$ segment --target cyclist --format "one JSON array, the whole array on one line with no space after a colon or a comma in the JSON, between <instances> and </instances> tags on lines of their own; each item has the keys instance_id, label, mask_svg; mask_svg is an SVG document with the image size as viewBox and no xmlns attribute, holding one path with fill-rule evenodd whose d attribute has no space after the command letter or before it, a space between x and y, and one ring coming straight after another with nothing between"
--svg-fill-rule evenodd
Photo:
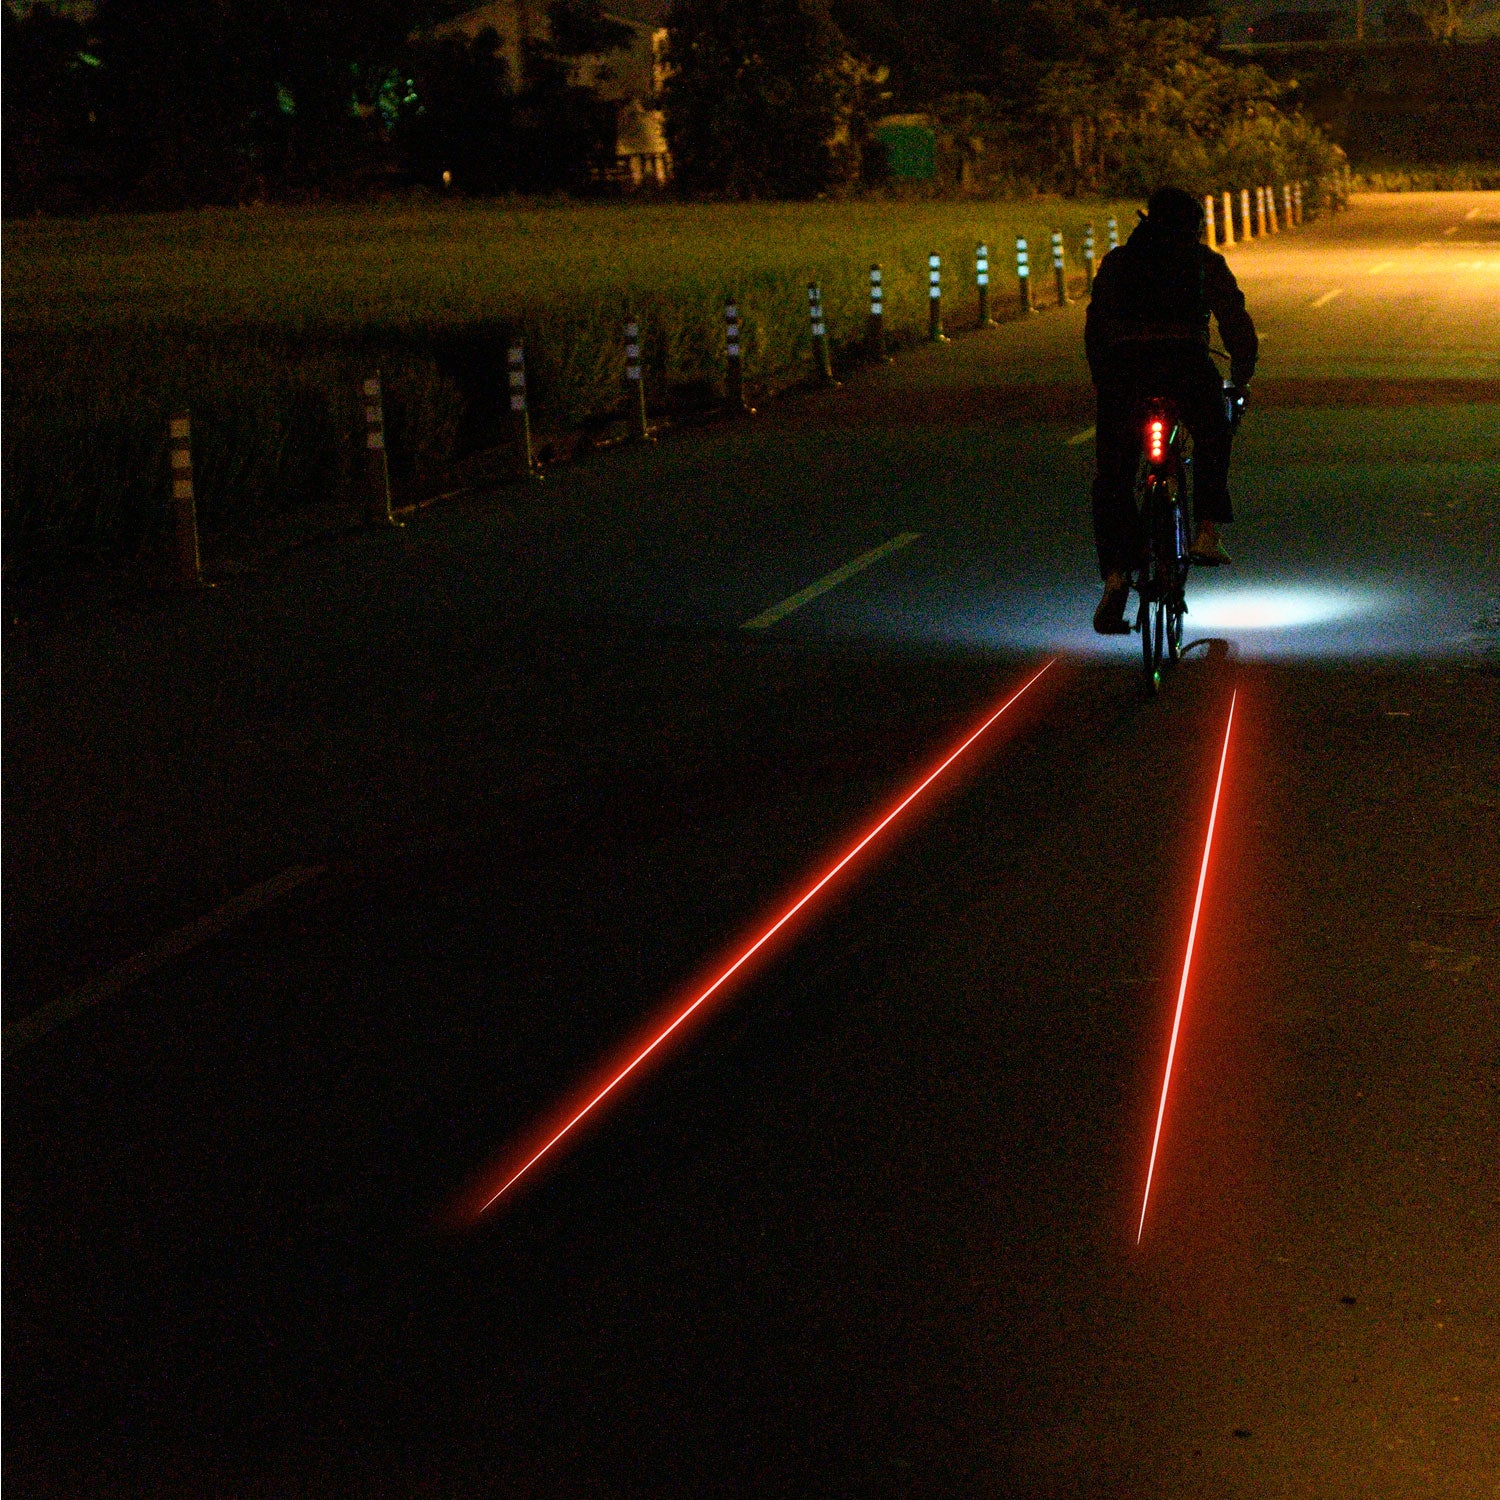
<instances>
[{"instance_id":1,"label":"cyclist","mask_svg":"<svg viewBox=\"0 0 1500 1500\"><path fill-rule=\"evenodd\" d=\"M1229 563L1218 528L1233 519L1227 485L1231 438L1222 380L1208 352L1209 317L1212 312L1231 362L1231 384L1242 388L1253 376L1259 344L1244 298L1224 257L1202 243L1206 216L1199 200L1179 188L1155 191L1128 242L1108 253L1099 266L1085 320L1085 351L1097 392L1096 471L1092 492L1093 520L1104 592L1094 617L1094 629L1103 634L1125 634L1130 572L1140 553L1134 486L1140 451L1140 409L1143 398L1166 397L1175 404L1194 439L1196 536L1189 555L1205 566Z\"/></svg>"}]
</instances>

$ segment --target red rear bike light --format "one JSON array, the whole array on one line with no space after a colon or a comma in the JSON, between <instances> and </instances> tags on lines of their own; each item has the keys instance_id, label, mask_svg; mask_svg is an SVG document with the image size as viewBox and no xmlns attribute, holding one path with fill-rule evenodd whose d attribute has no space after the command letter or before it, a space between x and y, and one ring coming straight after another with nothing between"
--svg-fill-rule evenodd
<instances>
[{"instance_id":1,"label":"red rear bike light","mask_svg":"<svg viewBox=\"0 0 1500 1500\"><path fill-rule=\"evenodd\" d=\"M1148 444L1150 457L1154 460L1160 460L1163 456L1165 436L1165 423L1160 419L1152 419L1148 425Z\"/></svg>"}]
</instances>

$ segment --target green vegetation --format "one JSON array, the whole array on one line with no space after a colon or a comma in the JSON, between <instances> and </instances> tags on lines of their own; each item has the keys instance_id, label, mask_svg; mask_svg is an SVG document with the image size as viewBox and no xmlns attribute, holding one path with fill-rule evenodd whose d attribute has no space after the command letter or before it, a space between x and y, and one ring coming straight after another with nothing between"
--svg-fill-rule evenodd
<instances>
[{"instance_id":1,"label":"green vegetation","mask_svg":"<svg viewBox=\"0 0 1500 1500\"><path fill-rule=\"evenodd\" d=\"M455 455L501 439L506 343L516 334L526 339L533 407L542 430L571 428L606 415L623 403L621 327L629 310L645 322L647 379L654 399L705 400L720 387L725 293L736 293L742 310L747 381L762 392L802 380L813 370L805 284L820 280L837 355L845 359L864 334L870 262L884 265L888 342L897 348L925 335L927 253L943 255L949 323L960 328L972 315L974 245L989 243L997 308L1010 305L1016 234L1029 237L1040 298L1049 296L1048 232L1062 227L1076 269L1084 223L1095 223L1102 255L1107 215L1133 225L1130 204L1034 201L656 206L455 206L442 208L210 210L187 214L12 222L6 232L3 471L5 564L31 567L67 556L131 554L150 542L165 513L165 415L177 403L193 409L200 514L206 533L348 496L352 484L357 380L375 365L386 377L388 438L397 483L409 493L432 485Z\"/></svg>"}]
</instances>

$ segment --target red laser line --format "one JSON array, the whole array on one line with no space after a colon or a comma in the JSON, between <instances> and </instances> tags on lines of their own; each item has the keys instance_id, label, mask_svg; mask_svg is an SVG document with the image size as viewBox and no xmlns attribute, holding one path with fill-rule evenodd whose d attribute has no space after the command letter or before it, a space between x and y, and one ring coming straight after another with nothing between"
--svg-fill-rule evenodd
<instances>
[{"instance_id":1,"label":"red laser line","mask_svg":"<svg viewBox=\"0 0 1500 1500\"><path fill-rule=\"evenodd\" d=\"M1186 956L1176 1006L1163 1085L1153 1139L1137 1240L1138 1245L1142 1237L1166 1103L1188 983L1206 880L1237 697L1237 688L1232 695L1229 715L1218 771L1203 857L1193 910Z\"/></svg>"},{"instance_id":2,"label":"red laser line","mask_svg":"<svg viewBox=\"0 0 1500 1500\"><path fill-rule=\"evenodd\" d=\"M485 1213L640 1066L841 871L973 745L1013 705L1057 662L1055 656L1039 669L871 829L817 879L616 1074L581 1107L474 1212L475 1219Z\"/></svg>"}]
</instances>

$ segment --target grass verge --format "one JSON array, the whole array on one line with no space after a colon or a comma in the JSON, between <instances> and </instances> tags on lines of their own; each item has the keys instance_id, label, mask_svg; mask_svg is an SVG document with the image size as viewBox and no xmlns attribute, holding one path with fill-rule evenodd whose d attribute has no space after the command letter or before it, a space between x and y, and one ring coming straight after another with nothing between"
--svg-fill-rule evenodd
<instances>
[{"instance_id":1,"label":"grass verge","mask_svg":"<svg viewBox=\"0 0 1500 1500\"><path fill-rule=\"evenodd\" d=\"M887 344L897 350L926 336L928 253L943 256L945 313L955 328L973 323L975 245L989 244L994 305L1001 314L1015 302L1015 239L1028 238L1039 293L1051 288L1049 233L1061 228L1076 267L1085 223L1094 223L1101 256L1110 214L1129 232L1130 205L1032 200L1008 203L745 205L461 205L415 208L264 209L14 223L6 231L3 484L5 565L12 577L70 558L138 557L160 538L166 507L165 415L178 404L193 410L200 524L206 538L353 495L358 379L378 367L386 385L388 442L397 489L406 499L432 490L455 457L502 440L507 343L525 339L535 422L555 432L605 422L624 400L622 326L629 314L642 320L648 389L657 402L709 405L722 388L724 296L734 293L741 308L747 383L761 394L801 381L814 368L805 287L819 281L837 358L848 360L864 335L870 264L884 268Z\"/></svg>"}]
</instances>

